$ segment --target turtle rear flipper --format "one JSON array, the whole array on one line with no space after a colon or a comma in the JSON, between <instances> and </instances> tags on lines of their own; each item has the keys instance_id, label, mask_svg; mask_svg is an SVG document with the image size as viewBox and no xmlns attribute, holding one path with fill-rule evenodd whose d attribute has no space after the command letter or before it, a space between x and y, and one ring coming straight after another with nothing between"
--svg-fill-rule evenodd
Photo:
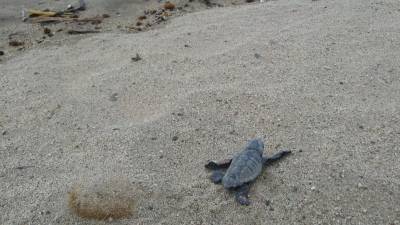
<instances>
[{"instance_id":1,"label":"turtle rear flipper","mask_svg":"<svg viewBox=\"0 0 400 225\"><path fill-rule=\"evenodd\" d=\"M226 160L216 161L208 161L206 165L205 164L205 168L214 170L219 169L225 169L229 167L232 161L232 159L224 159Z\"/></svg>"},{"instance_id":2,"label":"turtle rear flipper","mask_svg":"<svg viewBox=\"0 0 400 225\"><path fill-rule=\"evenodd\" d=\"M270 157L263 157L263 161L264 165L268 165L274 162L279 160L285 156L291 154L291 151L289 150L284 150L282 151L281 151Z\"/></svg>"},{"instance_id":3,"label":"turtle rear flipper","mask_svg":"<svg viewBox=\"0 0 400 225\"><path fill-rule=\"evenodd\" d=\"M244 185L240 186L236 189L235 196L235 200L241 205L246 205L246 206L250 205L250 201L248 197L248 194L250 189L250 185L248 184L242 184Z\"/></svg>"}]
</instances>

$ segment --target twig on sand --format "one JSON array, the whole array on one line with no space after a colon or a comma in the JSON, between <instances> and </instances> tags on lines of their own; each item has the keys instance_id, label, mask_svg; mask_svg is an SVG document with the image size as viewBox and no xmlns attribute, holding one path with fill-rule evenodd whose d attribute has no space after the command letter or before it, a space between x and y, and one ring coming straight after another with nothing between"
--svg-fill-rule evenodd
<instances>
[{"instance_id":1,"label":"twig on sand","mask_svg":"<svg viewBox=\"0 0 400 225\"><path fill-rule=\"evenodd\" d=\"M83 34L98 33L101 31L91 30L68 30L67 33L72 35Z\"/></svg>"}]
</instances>

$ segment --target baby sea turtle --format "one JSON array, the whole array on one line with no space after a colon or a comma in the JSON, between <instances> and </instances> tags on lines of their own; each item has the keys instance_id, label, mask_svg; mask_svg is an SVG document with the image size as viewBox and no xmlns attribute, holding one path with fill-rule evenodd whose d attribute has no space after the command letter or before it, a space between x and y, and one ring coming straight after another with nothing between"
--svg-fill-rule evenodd
<instances>
[{"instance_id":1,"label":"baby sea turtle","mask_svg":"<svg viewBox=\"0 0 400 225\"><path fill-rule=\"evenodd\" d=\"M250 140L243 151L239 153L231 159L227 159L220 162L210 161L204 166L208 169L215 170L210 178L214 184L222 184L226 189L235 191L235 198L238 203L242 205L249 205L250 203L248 196L250 186L249 184L261 173L263 165L267 165L282 158L282 157L291 153L291 151L281 151L270 157L263 156L264 144L261 139ZM223 171L227 168L226 172Z\"/></svg>"}]
</instances>

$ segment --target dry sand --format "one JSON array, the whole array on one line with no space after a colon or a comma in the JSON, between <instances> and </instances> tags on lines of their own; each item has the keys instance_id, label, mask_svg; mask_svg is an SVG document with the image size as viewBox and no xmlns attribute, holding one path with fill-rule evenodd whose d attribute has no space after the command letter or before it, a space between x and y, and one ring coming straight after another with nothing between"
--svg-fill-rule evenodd
<instances>
[{"instance_id":1,"label":"dry sand","mask_svg":"<svg viewBox=\"0 0 400 225\"><path fill-rule=\"evenodd\" d=\"M377 224L400 224L400 112L400 3L396 0L340 0L334 1L280 0L259 4L213 9L175 18L163 28L135 34L108 33L90 36L75 43L31 49L0 64L0 224L106 224L110 223L83 219L72 214L67 205L67 194L74 185L97 180L124 180L132 185L132 195L138 194L135 215L127 219L115 220L111 224ZM249 192L253 204L246 208L235 203L232 195L208 180L209 172L202 168L207 159L223 159L236 153L248 139L259 136L265 137L267 154L286 148L293 150L294 154L277 164L266 169ZM144 59L134 62L130 59L137 53Z\"/></svg>"}]
</instances>

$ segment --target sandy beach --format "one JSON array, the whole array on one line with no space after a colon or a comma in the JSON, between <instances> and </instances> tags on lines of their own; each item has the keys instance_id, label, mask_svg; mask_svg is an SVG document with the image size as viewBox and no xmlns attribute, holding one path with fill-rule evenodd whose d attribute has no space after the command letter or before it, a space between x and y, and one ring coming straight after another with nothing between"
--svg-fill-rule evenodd
<instances>
[{"instance_id":1,"label":"sandy beach","mask_svg":"<svg viewBox=\"0 0 400 225\"><path fill-rule=\"evenodd\" d=\"M0 49L5 53L0 62L0 225L44 224L224 224L308 224L400 225L400 3L396 0L318 0L281 0L208 8L195 1L193 11L176 14L166 21L147 31L129 33L116 28L117 24L129 25L142 13L142 9L130 18L129 10L148 7L156 2L117 1L111 10L106 1L90 2L93 7L84 12L87 16L106 13L111 15L97 34L71 36L61 32L53 37L20 50L8 46L7 42L10 31L32 29L37 25L22 22L14 13L25 1L0 0L8 5L1 10ZM241 150L247 141L255 137L262 137L265 142L265 154L270 155L282 149L290 149L294 153L278 163L266 168L250 188L251 206L241 206L236 203L232 194L209 180L210 172L203 168L208 159L218 160L231 157ZM118 202L133 201L132 214L122 219L97 220L81 218L71 208L71 194L76 192L87 199L92 195L99 199L107 192L118 193ZM26 32L28 38L40 36L37 30ZM63 7L65 2L51 1L54 7ZM27 7L40 7L33 1ZM116 17L114 11L119 11L121 17Z\"/></svg>"}]
</instances>

